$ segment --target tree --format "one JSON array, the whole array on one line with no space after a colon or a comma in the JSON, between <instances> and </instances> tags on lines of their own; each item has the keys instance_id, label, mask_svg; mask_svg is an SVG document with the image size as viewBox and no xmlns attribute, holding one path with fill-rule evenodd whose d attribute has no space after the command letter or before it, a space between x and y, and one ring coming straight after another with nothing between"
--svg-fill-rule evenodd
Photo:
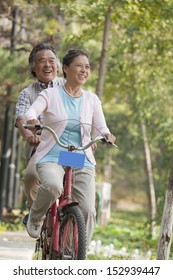
<instances>
[{"instance_id":1,"label":"tree","mask_svg":"<svg viewBox=\"0 0 173 280\"><path fill-rule=\"evenodd\" d=\"M109 35L111 20L111 14L112 6L111 4L108 8L105 18L104 30L103 35L102 48L100 58L99 69L98 80L96 89L96 93L101 100L103 89L104 79L106 68L106 58L107 50Z\"/></svg>"},{"instance_id":2,"label":"tree","mask_svg":"<svg viewBox=\"0 0 173 280\"><path fill-rule=\"evenodd\" d=\"M170 173L167 191L166 191L164 207L162 216L162 220L160 230L160 234L158 244L157 255L157 259L160 260L165 260L169 259L170 250L171 246L172 239L173 219L173 155L172 153L171 164Z\"/></svg>"}]
</instances>

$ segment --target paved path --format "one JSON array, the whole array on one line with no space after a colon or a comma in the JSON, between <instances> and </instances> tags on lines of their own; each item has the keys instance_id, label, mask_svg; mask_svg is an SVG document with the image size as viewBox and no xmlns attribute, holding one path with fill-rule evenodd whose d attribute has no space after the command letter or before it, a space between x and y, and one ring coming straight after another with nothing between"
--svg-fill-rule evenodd
<instances>
[{"instance_id":1,"label":"paved path","mask_svg":"<svg viewBox=\"0 0 173 280\"><path fill-rule=\"evenodd\" d=\"M35 246L35 240L29 237L26 231L15 231L11 232L7 231L5 232L0 232L0 260L32 260L33 255Z\"/></svg>"}]
</instances>

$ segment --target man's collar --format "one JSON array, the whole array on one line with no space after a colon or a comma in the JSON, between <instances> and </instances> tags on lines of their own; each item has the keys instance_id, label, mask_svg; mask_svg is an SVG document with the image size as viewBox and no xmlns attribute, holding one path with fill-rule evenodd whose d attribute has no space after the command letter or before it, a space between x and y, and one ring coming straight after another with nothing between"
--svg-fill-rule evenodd
<instances>
[{"instance_id":1,"label":"man's collar","mask_svg":"<svg viewBox=\"0 0 173 280\"><path fill-rule=\"evenodd\" d=\"M42 89L45 89L50 87L54 87L56 83L57 79L57 77L56 77L47 84L49 85L46 85L46 84L39 81L39 84Z\"/></svg>"}]
</instances>

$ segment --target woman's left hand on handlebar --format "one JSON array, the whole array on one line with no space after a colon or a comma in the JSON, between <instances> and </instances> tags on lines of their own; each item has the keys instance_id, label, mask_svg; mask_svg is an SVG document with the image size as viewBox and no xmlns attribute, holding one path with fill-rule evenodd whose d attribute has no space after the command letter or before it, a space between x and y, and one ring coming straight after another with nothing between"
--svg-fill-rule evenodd
<instances>
[{"instance_id":1,"label":"woman's left hand on handlebar","mask_svg":"<svg viewBox=\"0 0 173 280\"><path fill-rule=\"evenodd\" d=\"M116 138L113 134L107 133L103 135L106 137L109 142L114 143L115 143L116 139Z\"/></svg>"}]
</instances>

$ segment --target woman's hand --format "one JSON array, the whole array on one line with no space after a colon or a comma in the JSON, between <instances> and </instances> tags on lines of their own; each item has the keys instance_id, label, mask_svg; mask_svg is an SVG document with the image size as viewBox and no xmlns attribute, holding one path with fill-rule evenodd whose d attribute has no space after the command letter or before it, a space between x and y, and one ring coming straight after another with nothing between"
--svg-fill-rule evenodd
<instances>
[{"instance_id":1,"label":"woman's hand","mask_svg":"<svg viewBox=\"0 0 173 280\"><path fill-rule=\"evenodd\" d=\"M115 143L116 139L116 138L113 134L107 133L105 134L104 135L108 141L112 142L110 143Z\"/></svg>"}]
</instances>

